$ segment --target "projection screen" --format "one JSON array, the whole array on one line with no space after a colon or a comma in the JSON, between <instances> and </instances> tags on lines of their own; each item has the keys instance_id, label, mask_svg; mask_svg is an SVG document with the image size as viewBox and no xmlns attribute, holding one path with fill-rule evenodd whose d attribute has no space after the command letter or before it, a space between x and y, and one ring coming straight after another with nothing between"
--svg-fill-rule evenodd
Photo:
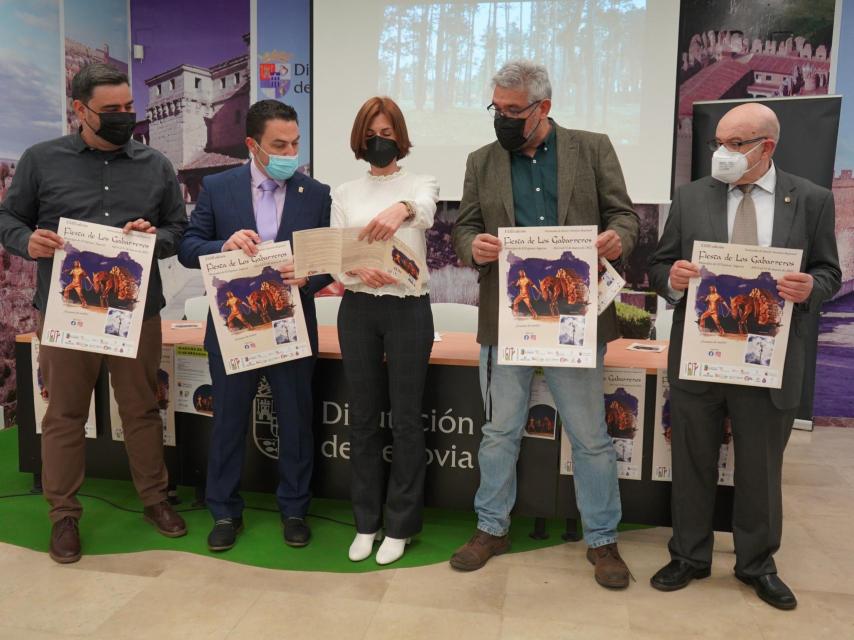
<instances>
[{"instance_id":1,"label":"projection screen","mask_svg":"<svg viewBox=\"0 0 854 640\"><path fill-rule=\"evenodd\" d=\"M467 153L494 140L493 124L485 108L491 102L493 73L507 60L525 58L540 61L549 69L553 91L552 118L564 127L608 133L617 151L632 199L638 203L669 202L670 191L679 0L534 0L511 2L376 0L345 2L315 0L313 20L313 174L333 186L362 175L367 165L356 162L349 148L350 129L359 106L372 95L389 95L402 107L414 148L402 164L410 171L434 175L439 179L442 200L458 200L461 196Z\"/></svg>"}]
</instances>

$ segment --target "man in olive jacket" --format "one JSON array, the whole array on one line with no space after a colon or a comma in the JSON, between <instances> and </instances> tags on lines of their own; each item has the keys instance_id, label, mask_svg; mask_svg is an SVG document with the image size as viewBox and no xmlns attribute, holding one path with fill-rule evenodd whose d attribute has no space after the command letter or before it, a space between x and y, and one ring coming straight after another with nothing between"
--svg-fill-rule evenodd
<instances>
[{"instance_id":1,"label":"man in olive jacket","mask_svg":"<svg viewBox=\"0 0 854 640\"><path fill-rule=\"evenodd\" d=\"M498 333L498 257L501 245L496 233L499 227L517 226L596 225L600 231L597 241L598 254L611 261L627 257L638 239L639 221L627 194L619 162L607 135L564 129L549 119L551 88L545 67L528 61L506 63L493 79L493 101L489 108L494 117L497 140L469 155L460 215L452 237L460 259L479 270L480 297L477 341L481 344L480 375L487 418L479 451L481 480L474 504L479 519L475 535L451 557L451 566L463 571L481 568L490 557L509 550L510 513L516 500L516 469L534 366L494 365ZM602 372L605 344L618 336L616 310L612 304L599 318L597 365L594 369L544 367L545 376L572 444L577 503L583 522L588 559L595 567L595 580L605 587L620 588L628 587L629 571L616 549L616 532L621 513L615 454L605 423Z\"/></svg>"}]
</instances>

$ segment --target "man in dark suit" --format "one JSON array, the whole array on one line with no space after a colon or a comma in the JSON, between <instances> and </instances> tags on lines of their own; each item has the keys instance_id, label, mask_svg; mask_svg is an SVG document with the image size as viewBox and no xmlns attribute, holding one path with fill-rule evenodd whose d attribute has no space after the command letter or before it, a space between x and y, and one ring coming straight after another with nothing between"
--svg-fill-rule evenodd
<instances>
[{"instance_id":1,"label":"man in dark suit","mask_svg":"<svg viewBox=\"0 0 854 640\"><path fill-rule=\"evenodd\" d=\"M753 587L759 596L774 607L794 609L797 598L778 576L773 557L780 545L782 529L781 463L802 392L807 317L840 288L840 273L834 229L834 202L831 191L775 168L772 158L780 134L779 123L773 110L754 102L733 108L720 120L711 146L714 150L712 175L677 189L661 240L650 264L650 283L659 294L675 305L668 359L668 375L671 386L672 454L673 458L671 562L651 577L652 586L665 592L683 588L693 579L709 577L714 537L712 521L717 478L716 464L726 416L731 418L735 457L733 532L736 555L735 576ZM781 389L680 380L679 373L685 317L685 292L691 278L700 277L699 268L690 262L694 240L803 249L801 272L787 274L776 282L780 297L794 305Z\"/></svg>"},{"instance_id":2,"label":"man in dark suit","mask_svg":"<svg viewBox=\"0 0 854 640\"><path fill-rule=\"evenodd\" d=\"M201 194L178 253L182 265L198 269L200 256L239 249L251 256L257 253L257 244L270 240L291 242L293 231L329 226L331 201L329 187L295 171L298 164L299 129L296 110L275 100L263 100L253 105L248 111L246 144L253 159L246 165L204 178ZM312 409L311 387L315 356L226 376L213 322L209 314L205 341L214 392L214 412L207 473L206 502L216 522L207 540L211 551L230 550L243 526L243 501L238 492L251 405L261 374L269 381L277 413L279 429L279 481L277 499L283 522L285 543L295 547L308 545L310 530L305 520L310 500L309 487L313 464ZM332 281L327 275L295 280L292 263L279 267L285 284L298 285L313 354L317 354L318 344L314 294Z\"/></svg>"},{"instance_id":3,"label":"man in dark suit","mask_svg":"<svg viewBox=\"0 0 854 640\"><path fill-rule=\"evenodd\" d=\"M509 550L510 513L516 500L516 466L525 422L534 366L495 365L498 336L498 256L502 245L497 235L498 227L521 226L596 225L600 231L597 241L598 254L612 261L628 256L638 239L639 221L628 196L617 156L606 135L562 128L548 117L551 105L551 87L545 67L526 60L507 63L493 78L493 102L490 107L498 140L469 154L460 214L453 232L454 249L463 261L479 270L480 296L477 340L481 345L480 372L487 418L478 455L481 478L474 505L478 516L477 533L451 557L450 565L459 570L479 570L489 558ZM606 342L618 337L616 310L612 304L599 317L596 368L544 367L545 376L572 443L577 500L583 523L588 559L595 567L595 580L608 588L626 588L629 582L629 570L618 553L616 541L621 512L615 453L605 422L602 370Z\"/></svg>"}]
</instances>

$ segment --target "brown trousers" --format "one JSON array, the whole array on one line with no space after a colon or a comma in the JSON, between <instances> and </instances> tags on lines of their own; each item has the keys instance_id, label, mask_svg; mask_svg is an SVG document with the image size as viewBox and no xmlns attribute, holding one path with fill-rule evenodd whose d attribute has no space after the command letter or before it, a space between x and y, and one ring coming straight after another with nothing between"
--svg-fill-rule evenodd
<instances>
[{"instance_id":1,"label":"brown trousers","mask_svg":"<svg viewBox=\"0 0 854 640\"><path fill-rule=\"evenodd\" d=\"M50 400L42 424L42 482L45 497L51 506L50 517L53 522L69 516L79 519L82 514L82 506L76 496L85 478L85 424L89 413L90 399L101 369L102 361L106 360L121 419L133 482L144 506L152 506L166 499L168 478L163 454L162 425L156 399L157 377L161 353L161 322L158 314L143 321L137 358L133 359L41 345L39 356L39 364ZM39 328L41 336L42 316Z\"/></svg>"}]
</instances>

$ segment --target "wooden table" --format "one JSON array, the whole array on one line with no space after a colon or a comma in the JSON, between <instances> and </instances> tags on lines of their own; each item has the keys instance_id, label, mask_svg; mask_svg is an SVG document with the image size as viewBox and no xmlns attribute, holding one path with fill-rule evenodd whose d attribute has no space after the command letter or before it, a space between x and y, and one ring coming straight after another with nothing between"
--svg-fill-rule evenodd
<instances>
[{"instance_id":1,"label":"wooden table","mask_svg":"<svg viewBox=\"0 0 854 640\"><path fill-rule=\"evenodd\" d=\"M455 366L478 366L479 362L480 345L476 342L475 335L470 333L448 332L441 334L441 341L434 342L430 360L431 364ZM667 346L668 341L656 341L621 338L609 343L605 359L605 367L644 368L650 373L666 367L667 349L660 353L631 351L626 348L633 343ZM173 345L182 344L200 346L204 343L205 323L163 320L162 325L162 340L164 345ZM327 359L340 359L341 357L336 326L319 326L319 357ZM17 335L16 341L26 343L31 342L34 333Z\"/></svg>"}]
</instances>

